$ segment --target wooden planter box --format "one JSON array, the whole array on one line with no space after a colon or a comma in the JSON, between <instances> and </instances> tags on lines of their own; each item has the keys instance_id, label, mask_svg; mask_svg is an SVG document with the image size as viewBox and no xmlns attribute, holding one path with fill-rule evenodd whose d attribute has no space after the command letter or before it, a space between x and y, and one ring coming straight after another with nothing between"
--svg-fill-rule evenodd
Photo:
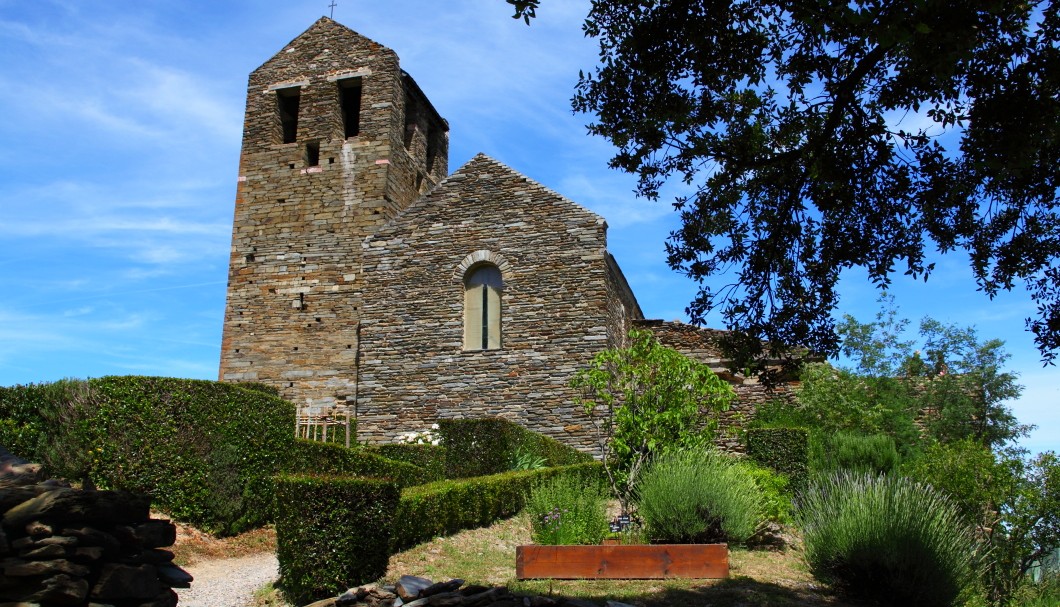
<instances>
[{"instance_id":1,"label":"wooden planter box","mask_svg":"<svg viewBox=\"0 0 1060 607\"><path fill-rule=\"evenodd\" d=\"M557 546L525 545L516 547L517 579L632 579L693 578L728 578L729 568L727 544L660 544L656 545L599 545L579 546L571 545Z\"/></svg>"}]
</instances>

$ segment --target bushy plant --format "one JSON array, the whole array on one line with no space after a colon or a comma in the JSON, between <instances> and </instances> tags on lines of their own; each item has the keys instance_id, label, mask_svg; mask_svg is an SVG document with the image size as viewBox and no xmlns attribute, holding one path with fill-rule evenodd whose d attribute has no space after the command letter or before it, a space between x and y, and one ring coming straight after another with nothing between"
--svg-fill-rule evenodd
<instances>
[{"instance_id":1,"label":"bushy plant","mask_svg":"<svg viewBox=\"0 0 1060 607\"><path fill-rule=\"evenodd\" d=\"M950 444L934 445L920 458L906 466L907 473L949 494L960 507L964 518L979 528L978 539L985 548L981 579L988 599L992 605L1008 605L1028 582L1028 574L1060 545L1060 459L1051 451L1028 460L1017 452L994 453L970 437Z\"/></svg>"},{"instance_id":2,"label":"bushy plant","mask_svg":"<svg viewBox=\"0 0 1060 607\"><path fill-rule=\"evenodd\" d=\"M425 483L445 479L445 463L446 457L444 448L440 446L427 444L388 444L361 447L365 451L375 453L387 459L403 462L417 466L427 471L429 478Z\"/></svg>"},{"instance_id":3,"label":"bushy plant","mask_svg":"<svg viewBox=\"0 0 1060 607\"><path fill-rule=\"evenodd\" d=\"M375 479L297 475L282 475L276 478L276 535L281 587L289 600L300 605L338 594L347 588L372 581L385 574L389 556L389 541L400 492L395 484Z\"/></svg>"},{"instance_id":4,"label":"bushy plant","mask_svg":"<svg viewBox=\"0 0 1060 607\"><path fill-rule=\"evenodd\" d=\"M827 474L840 470L873 474L887 474L897 471L900 461L894 439L887 435L879 434L868 436L842 432L828 436L821 436L820 439L812 442L810 468L816 474Z\"/></svg>"},{"instance_id":5,"label":"bushy plant","mask_svg":"<svg viewBox=\"0 0 1060 607\"><path fill-rule=\"evenodd\" d=\"M463 479L446 480L403 489L395 519L402 522L394 530L391 541L391 549L395 551L411 547L434 537L451 534L461 530L488 525L499 519L511 516L523 509L526 497L532 486L544 480L560 476L575 476L581 484L600 483L602 476L601 466L597 461L576 465L528 471L511 471L493 475Z\"/></svg>"},{"instance_id":6,"label":"bushy plant","mask_svg":"<svg viewBox=\"0 0 1060 607\"><path fill-rule=\"evenodd\" d=\"M579 451L552 438L529 430L509 420L501 418L484 418L480 419L443 419L438 422L441 445L446 450L445 478L466 478L500 473L509 470L512 457L519 448L540 457L551 467L573 465L592 461L592 456Z\"/></svg>"},{"instance_id":7,"label":"bushy plant","mask_svg":"<svg viewBox=\"0 0 1060 607\"><path fill-rule=\"evenodd\" d=\"M668 452L657 457L643 473L637 487L637 512L643 521L646 532L652 540L667 543L708 543L724 541L738 543L746 541L754 535L763 521L763 495L749 469L734 458L711 450Z\"/></svg>"},{"instance_id":8,"label":"bushy plant","mask_svg":"<svg viewBox=\"0 0 1060 607\"><path fill-rule=\"evenodd\" d=\"M759 464L786 475L789 480L788 490L793 495L805 489L808 481L809 431L802 427L760 427L747 430L745 437L748 457Z\"/></svg>"},{"instance_id":9,"label":"bushy plant","mask_svg":"<svg viewBox=\"0 0 1060 607\"><path fill-rule=\"evenodd\" d=\"M732 386L719 377L706 365L660 343L649 330L631 330L629 347L608 349L597 354L585 369L578 370L569 384L582 394L577 400L593 425L612 493L622 502L623 510L628 510L641 471L650 459L669 450L703 449L710 443L717 426L716 416L703 414L727 410L735 396Z\"/></svg>"},{"instance_id":10,"label":"bushy plant","mask_svg":"<svg viewBox=\"0 0 1060 607\"><path fill-rule=\"evenodd\" d=\"M887 605L902 606L951 607L973 581L974 538L955 504L940 492L905 477L865 475L841 471L816 480L799 500L797 518L803 532L806 559L814 576L833 584L844 593Z\"/></svg>"},{"instance_id":11,"label":"bushy plant","mask_svg":"<svg viewBox=\"0 0 1060 607\"><path fill-rule=\"evenodd\" d=\"M749 459L738 461L737 465L743 469L745 473L751 477L762 496L761 507L761 513L764 519L779 523L790 523L792 511L792 494L788 477L781 473L760 465Z\"/></svg>"},{"instance_id":12,"label":"bushy plant","mask_svg":"<svg viewBox=\"0 0 1060 607\"><path fill-rule=\"evenodd\" d=\"M520 447L512 454L510 468L513 470L533 470L547 467L547 461L544 457L526 449Z\"/></svg>"},{"instance_id":13,"label":"bushy plant","mask_svg":"<svg viewBox=\"0 0 1060 607\"><path fill-rule=\"evenodd\" d=\"M526 511L531 518L533 542L543 545L599 544L608 531L606 508L607 497L599 481L586 483L584 479L571 476L559 476L539 483L531 489L526 499Z\"/></svg>"}]
</instances>

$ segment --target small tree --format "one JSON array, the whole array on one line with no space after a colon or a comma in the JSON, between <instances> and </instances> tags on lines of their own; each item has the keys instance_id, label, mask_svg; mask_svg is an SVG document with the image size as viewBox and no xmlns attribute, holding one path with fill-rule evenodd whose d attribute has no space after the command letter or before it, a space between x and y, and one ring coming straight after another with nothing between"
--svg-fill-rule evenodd
<instances>
[{"instance_id":1,"label":"small tree","mask_svg":"<svg viewBox=\"0 0 1060 607\"><path fill-rule=\"evenodd\" d=\"M704 448L713 437L718 422L712 414L728 409L735 395L731 386L719 377L706 365L693 360L671 348L661 345L650 331L632 330L630 347L608 349L596 355L588 367L577 372L570 385L582 392L578 402L584 409L594 427L611 489L627 512L639 473L652 455L672 450Z\"/></svg>"}]
</instances>

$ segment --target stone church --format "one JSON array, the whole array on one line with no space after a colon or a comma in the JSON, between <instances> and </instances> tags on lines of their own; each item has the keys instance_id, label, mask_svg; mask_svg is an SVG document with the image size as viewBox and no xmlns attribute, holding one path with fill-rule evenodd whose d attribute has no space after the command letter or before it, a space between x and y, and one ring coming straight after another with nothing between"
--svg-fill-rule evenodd
<instances>
[{"instance_id":1,"label":"stone church","mask_svg":"<svg viewBox=\"0 0 1060 607\"><path fill-rule=\"evenodd\" d=\"M320 19L249 76L220 366L220 380L269 383L305 411L347 412L357 423L359 441L391 442L399 432L424 429L437 418L501 416L583 449L593 450L591 427L574 402L568 379L600 350L623 345L631 326L650 327L665 342L723 370L709 331L677 323L647 321L608 247L605 219L481 153L449 174L448 125L410 75L402 70L395 52L327 18ZM757 385L738 385L743 409L766 397Z\"/></svg>"}]
</instances>

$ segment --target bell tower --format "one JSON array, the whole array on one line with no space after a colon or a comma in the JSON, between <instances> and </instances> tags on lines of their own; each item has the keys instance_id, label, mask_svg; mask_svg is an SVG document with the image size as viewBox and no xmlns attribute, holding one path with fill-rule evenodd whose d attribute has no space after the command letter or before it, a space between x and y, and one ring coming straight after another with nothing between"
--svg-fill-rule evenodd
<instances>
[{"instance_id":1,"label":"bell tower","mask_svg":"<svg viewBox=\"0 0 1060 607\"><path fill-rule=\"evenodd\" d=\"M324 16L249 76L236 200L219 376L222 381L254 381L278 387L282 396L300 405L342 405L357 398L361 294L368 278L362 274L362 242L448 174L448 126L410 76L401 69L395 52Z\"/></svg>"}]
</instances>

